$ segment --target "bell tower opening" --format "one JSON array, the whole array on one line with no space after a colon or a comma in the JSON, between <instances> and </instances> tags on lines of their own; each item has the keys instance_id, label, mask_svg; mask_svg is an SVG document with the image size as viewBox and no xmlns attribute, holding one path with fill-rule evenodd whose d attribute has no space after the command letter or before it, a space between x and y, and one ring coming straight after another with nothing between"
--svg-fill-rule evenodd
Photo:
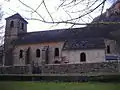
<instances>
[{"instance_id":1,"label":"bell tower opening","mask_svg":"<svg viewBox=\"0 0 120 90\"><path fill-rule=\"evenodd\" d=\"M10 27L13 28L14 26L14 21L11 21L10 23Z\"/></svg>"}]
</instances>

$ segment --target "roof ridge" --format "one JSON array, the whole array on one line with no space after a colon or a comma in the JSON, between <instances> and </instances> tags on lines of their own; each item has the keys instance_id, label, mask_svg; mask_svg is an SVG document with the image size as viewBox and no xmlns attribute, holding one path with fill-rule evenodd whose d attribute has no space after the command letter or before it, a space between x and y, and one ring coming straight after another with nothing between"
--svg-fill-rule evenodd
<instances>
[{"instance_id":1,"label":"roof ridge","mask_svg":"<svg viewBox=\"0 0 120 90\"><path fill-rule=\"evenodd\" d=\"M14 18L12 19L17 19L17 18L22 20L27 23L29 23L18 13L17 13L13 15L6 18L5 17L6 21L8 19Z\"/></svg>"},{"instance_id":2,"label":"roof ridge","mask_svg":"<svg viewBox=\"0 0 120 90\"><path fill-rule=\"evenodd\" d=\"M47 30L37 31L31 32L27 32L28 34L33 33L45 32L54 31L61 31L70 30L83 29L87 27L82 28L84 27L81 28L69 28L61 29L57 29Z\"/></svg>"}]
</instances>

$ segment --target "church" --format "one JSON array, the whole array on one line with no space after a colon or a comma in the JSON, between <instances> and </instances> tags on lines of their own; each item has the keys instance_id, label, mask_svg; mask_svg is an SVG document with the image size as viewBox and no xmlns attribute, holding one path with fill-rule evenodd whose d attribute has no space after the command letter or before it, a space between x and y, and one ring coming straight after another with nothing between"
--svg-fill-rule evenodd
<instances>
[{"instance_id":1,"label":"church","mask_svg":"<svg viewBox=\"0 0 120 90\"><path fill-rule=\"evenodd\" d=\"M119 59L120 50L119 43L116 39L113 34L118 34L119 30L119 25L117 28L115 25L115 27L107 25L89 25L85 27L79 28L59 29L53 30L49 30L34 32L27 32L27 26L28 22L18 13L15 14L6 18L6 25L5 32L4 47L3 54L1 60L1 65L10 66L26 66L24 65L32 64L40 66L44 64L51 65L68 64L97 63L114 61ZM120 22L120 2L117 2L109 8L106 12L99 16L94 19L92 23L95 22Z\"/></svg>"}]
</instances>

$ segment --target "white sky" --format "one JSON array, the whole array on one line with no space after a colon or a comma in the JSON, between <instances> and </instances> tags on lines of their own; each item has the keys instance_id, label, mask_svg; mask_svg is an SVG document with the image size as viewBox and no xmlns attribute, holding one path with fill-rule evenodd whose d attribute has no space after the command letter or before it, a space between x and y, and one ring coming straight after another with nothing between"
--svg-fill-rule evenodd
<instances>
[{"instance_id":1,"label":"white sky","mask_svg":"<svg viewBox=\"0 0 120 90\"><path fill-rule=\"evenodd\" d=\"M14 14L18 12L20 14L24 17L31 17L31 16L28 11L30 11L30 9L28 9L17 1L18 0L12 0L9 2L5 2L4 0L0 0L0 4L2 4L3 10L5 14L4 17L5 18ZM28 32L35 31L45 30L59 28L68 28L69 26L70 25L65 25L61 24L57 26L54 25L54 26L51 24L42 23L39 21L32 21L34 20L30 21L29 19L28 24ZM55 13L56 11L57 6L60 4L60 0L44 0L48 2L46 3L50 12L51 12L55 20L57 19L58 20L63 19L61 20L66 19L68 18L68 16L63 15L66 13L62 10L57 11L57 13ZM37 7L41 1L42 0L22 0L20 1L25 1L23 2L28 4L26 5L32 6L34 9L37 8ZM49 21L51 19L46 15L48 15L47 12L46 12L44 7L42 7L39 9L40 15L41 13L43 17ZM92 17L95 17L100 14L97 12L96 11L93 15L92 13ZM109 8L110 4L111 3L107 3L105 8ZM40 18L35 14L34 16L37 18ZM82 5L78 7L76 8L79 8L83 7ZM73 17L76 17L75 13L74 15L73 13ZM84 20L86 21L85 17ZM71 10L72 12L72 9Z\"/></svg>"}]
</instances>

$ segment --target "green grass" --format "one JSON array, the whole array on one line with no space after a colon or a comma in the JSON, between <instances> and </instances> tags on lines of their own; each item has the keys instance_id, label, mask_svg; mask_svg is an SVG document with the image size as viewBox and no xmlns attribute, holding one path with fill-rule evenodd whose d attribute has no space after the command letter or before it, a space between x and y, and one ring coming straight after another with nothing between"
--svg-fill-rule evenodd
<instances>
[{"instance_id":1,"label":"green grass","mask_svg":"<svg viewBox=\"0 0 120 90\"><path fill-rule=\"evenodd\" d=\"M68 82L69 83L65 82L55 82L57 83L53 82L18 82L12 81L14 82L10 81L12 82L7 82L3 81L5 82L0 82L0 90L120 90L120 83L103 83L93 82L89 82L81 83L83 82L79 83L75 82L70 83Z\"/></svg>"}]
</instances>

